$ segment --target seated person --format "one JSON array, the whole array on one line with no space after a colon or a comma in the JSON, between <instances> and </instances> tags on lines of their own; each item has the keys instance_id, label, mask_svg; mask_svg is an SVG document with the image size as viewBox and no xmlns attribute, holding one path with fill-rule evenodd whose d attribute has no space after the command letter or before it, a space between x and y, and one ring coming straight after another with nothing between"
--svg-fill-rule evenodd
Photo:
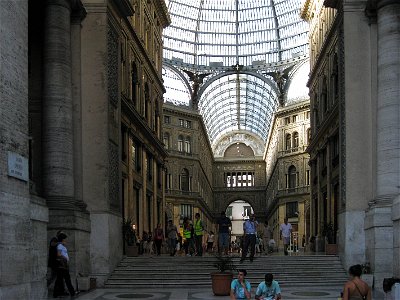
<instances>
[{"instance_id":1,"label":"seated person","mask_svg":"<svg viewBox=\"0 0 400 300\"><path fill-rule=\"evenodd\" d=\"M270 272L265 275L265 281L261 282L257 288L255 298L257 300L277 300L281 299L281 290L277 281L273 280L273 276Z\"/></svg>"},{"instance_id":2,"label":"seated person","mask_svg":"<svg viewBox=\"0 0 400 300\"><path fill-rule=\"evenodd\" d=\"M231 284L231 288L230 297L231 300L242 299L251 299L251 293L250 295L251 286L249 281L245 280L245 276L247 275L247 271L243 269L239 269L241 270L238 270L238 278L233 280Z\"/></svg>"}]
</instances>

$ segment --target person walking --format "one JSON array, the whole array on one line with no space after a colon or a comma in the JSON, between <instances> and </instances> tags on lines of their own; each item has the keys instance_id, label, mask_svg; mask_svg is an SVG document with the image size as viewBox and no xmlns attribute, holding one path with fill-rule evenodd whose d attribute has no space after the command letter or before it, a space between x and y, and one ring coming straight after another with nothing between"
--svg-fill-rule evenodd
<instances>
[{"instance_id":1,"label":"person walking","mask_svg":"<svg viewBox=\"0 0 400 300\"><path fill-rule=\"evenodd\" d=\"M196 256L202 256L203 252L203 235L204 227L201 219L200 218L200 213L196 213L195 215L194 228L194 235L196 251Z\"/></svg>"},{"instance_id":2,"label":"person walking","mask_svg":"<svg viewBox=\"0 0 400 300\"><path fill-rule=\"evenodd\" d=\"M284 250L284 254L287 255L288 255L288 247L290 243L290 239L292 231L292 226L289 222L288 224L288 218L286 217L285 216L284 223L280 225L280 237L281 241L283 239Z\"/></svg>"},{"instance_id":3,"label":"person walking","mask_svg":"<svg viewBox=\"0 0 400 300\"><path fill-rule=\"evenodd\" d=\"M272 231L269 225L267 220L266 220L263 225L262 228L262 232L263 250L265 255L268 255L270 251L269 250L269 241L271 240L272 236Z\"/></svg>"},{"instance_id":4,"label":"person walking","mask_svg":"<svg viewBox=\"0 0 400 300\"><path fill-rule=\"evenodd\" d=\"M273 275L274 274L269 273L265 274L265 281L261 282L258 286L256 291L255 298L257 300L277 300L281 299L281 290L278 282L274 280L273 279Z\"/></svg>"},{"instance_id":5,"label":"person walking","mask_svg":"<svg viewBox=\"0 0 400 300\"><path fill-rule=\"evenodd\" d=\"M156 248L156 255L159 256L161 255L161 247L164 240L164 235L163 230L160 223L158 223L156 228L154 231L153 238Z\"/></svg>"},{"instance_id":6,"label":"person walking","mask_svg":"<svg viewBox=\"0 0 400 300\"><path fill-rule=\"evenodd\" d=\"M245 269L242 269L238 270L238 278L233 280L231 283L230 299L232 300L241 299L251 299L251 286L249 281L245 279L246 274L247 276L247 272Z\"/></svg>"},{"instance_id":7,"label":"person walking","mask_svg":"<svg viewBox=\"0 0 400 300\"><path fill-rule=\"evenodd\" d=\"M254 258L255 250L256 239L257 231L257 227L258 223L255 219L255 215L251 214L249 219L244 222L243 225L244 237L244 241L241 259L240 258L240 263L242 263L245 259L246 258L249 247L250 247L250 261L252 262Z\"/></svg>"},{"instance_id":8,"label":"person walking","mask_svg":"<svg viewBox=\"0 0 400 300\"><path fill-rule=\"evenodd\" d=\"M66 246L67 240L66 242L67 236L65 233L61 233L58 235L57 256L57 276L55 284L53 293L53 297L56 298L64 296L64 280L66 285L69 292L70 296L75 296L76 293L72 285L70 276L69 271L69 257L68 252Z\"/></svg>"},{"instance_id":9,"label":"person walking","mask_svg":"<svg viewBox=\"0 0 400 300\"><path fill-rule=\"evenodd\" d=\"M176 253L177 239L177 235L178 237L179 233L176 226L173 224L172 220L168 220L167 233L167 239L169 250L170 256L174 256Z\"/></svg>"},{"instance_id":10,"label":"person walking","mask_svg":"<svg viewBox=\"0 0 400 300\"><path fill-rule=\"evenodd\" d=\"M231 220L227 217L226 216L224 211L222 211L220 216L217 221L218 231L219 241L218 239L219 253L223 253L228 256L229 244L229 229L232 225Z\"/></svg>"},{"instance_id":11,"label":"person walking","mask_svg":"<svg viewBox=\"0 0 400 300\"><path fill-rule=\"evenodd\" d=\"M188 218L186 217L185 216L183 223L183 235L185 239L184 244L184 248L186 256L192 256L193 252L192 251L192 237L193 239L192 232L192 226L190 223Z\"/></svg>"},{"instance_id":12,"label":"person walking","mask_svg":"<svg viewBox=\"0 0 400 300\"><path fill-rule=\"evenodd\" d=\"M212 231L211 230L208 234L207 241L207 251L208 253L212 253L213 252L214 236L214 232Z\"/></svg>"},{"instance_id":13,"label":"person walking","mask_svg":"<svg viewBox=\"0 0 400 300\"><path fill-rule=\"evenodd\" d=\"M349 269L350 280L345 283L343 293L343 300L371 300L371 289L366 282L361 279L362 269L361 265L352 265Z\"/></svg>"}]
</instances>

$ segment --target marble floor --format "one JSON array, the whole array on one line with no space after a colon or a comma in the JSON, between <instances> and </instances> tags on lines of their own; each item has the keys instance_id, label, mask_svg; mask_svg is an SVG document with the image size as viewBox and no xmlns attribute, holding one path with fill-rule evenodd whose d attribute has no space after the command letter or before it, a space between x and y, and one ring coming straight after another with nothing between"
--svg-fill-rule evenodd
<instances>
[{"instance_id":1,"label":"marble floor","mask_svg":"<svg viewBox=\"0 0 400 300\"><path fill-rule=\"evenodd\" d=\"M164 300L213 300L211 299L225 300L230 299L229 296L214 296L212 293L211 288L187 288L139 289L104 289L98 288L98 289L85 293L81 293L74 299L85 300L110 300L133 299L138 299L149 300L153 299ZM302 287L282 287L282 300L310 300L314 299L325 300L337 300L340 294L342 287L319 287L306 286ZM374 292L373 300L384 300L385 298L383 294L377 291ZM254 299L254 293L251 298Z\"/></svg>"}]
</instances>

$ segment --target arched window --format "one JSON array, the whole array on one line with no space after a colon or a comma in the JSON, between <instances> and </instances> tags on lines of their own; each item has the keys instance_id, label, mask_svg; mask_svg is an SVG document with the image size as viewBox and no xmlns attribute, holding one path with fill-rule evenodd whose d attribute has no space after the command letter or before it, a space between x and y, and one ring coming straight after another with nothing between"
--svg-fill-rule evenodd
<instances>
[{"instance_id":1,"label":"arched window","mask_svg":"<svg viewBox=\"0 0 400 300\"><path fill-rule=\"evenodd\" d=\"M291 147L291 134L287 134L286 136L285 143L285 150L289 150Z\"/></svg>"},{"instance_id":2,"label":"arched window","mask_svg":"<svg viewBox=\"0 0 400 300\"><path fill-rule=\"evenodd\" d=\"M135 62L132 62L132 64L131 69L132 67L131 74L131 99L135 108L137 105L137 92L138 76L138 72L137 67Z\"/></svg>"},{"instance_id":3,"label":"arched window","mask_svg":"<svg viewBox=\"0 0 400 300\"><path fill-rule=\"evenodd\" d=\"M184 149L186 153L191 153L191 142L190 137L186 137L185 142Z\"/></svg>"},{"instance_id":4,"label":"arched window","mask_svg":"<svg viewBox=\"0 0 400 300\"><path fill-rule=\"evenodd\" d=\"M179 152L183 152L184 150L184 145L183 136L179 135L178 138L178 150Z\"/></svg>"},{"instance_id":5,"label":"arched window","mask_svg":"<svg viewBox=\"0 0 400 300\"><path fill-rule=\"evenodd\" d=\"M184 168L179 176L179 180L180 190L185 191L190 191L190 187L189 172L186 168Z\"/></svg>"},{"instance_id":6,"label":"arched window","mask_svg":"<svg viewBox=\"0 0 400 300\"><path fill-rule=\"evenodd\" d=\"M294 132L293 135L293 148L298 148L299 146L299 136L298 132Z\"/></svg>"},{"instance_id":7,"label":"arched window","mask_svg":"<svg viewBox=\"0 0 400 300\"><path fill-rule=\"evenodd\" d=\"M169 149L170 147L170 137L169 133L165 132L163 136L163 142L165 146L166 149Z\"/></svg>"},{"instance_id":8,"label":"arched window","mask_svg":"<svg viewBox=\"0 0 400 300\"><path fill-rule=\"evenodd\" d=\"M296 167L292 165L291 165L288 170L288 188L290 189L294 189L296 186L297 176L296 171Z\"/></svg>"}]
</instances>

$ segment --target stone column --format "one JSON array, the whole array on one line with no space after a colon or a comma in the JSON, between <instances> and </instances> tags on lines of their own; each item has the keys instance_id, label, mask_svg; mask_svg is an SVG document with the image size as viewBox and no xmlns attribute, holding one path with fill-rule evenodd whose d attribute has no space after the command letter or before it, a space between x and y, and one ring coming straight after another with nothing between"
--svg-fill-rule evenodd
<instances>
[{"instance_id":1,"label":"stone column","mask_svg":"<svg viewBox=\"0 0 400 300\"><path fill-rule=\"evenodd\" d=\"M63 209L74 210L73 136L72 115L71 70L71 9L69 0L48 0L46 4L45 19L44 49L43 66L44 72L43 89L43 158L44 194L50 209Z\"/></svg>"},{"instance_id":2,"label":"stone column","mask_svg":"<svg viewBox=\"0 0 400 300\"><path fill-rule=\"evenodd\" d=\"M74 166L73 164L74 178L74 191L75 205L81 209L86 211L86 205L83 201L83 174L82 159L83 161L82 152L82 124L81 79L81 21L86 17L86 12L78 1L76 9L72 11L71 26L71 39L74 43L71 43L71 69L72 67L71 79L73 114L72 113L73 129L73 158Z\"/></svg>"},{"instance_id":3,"label":"stone column","mask_svg":"<svg viewBox=\"0 0 400 300\"><path fill-rule=\"evenodd\" d=\"M395 0L379 0L377 4L378 59L377 63L378 73L377 126L377 153L376 160L377 164L376 177L376 198L371 202L368 210L365 224L367 240L367 258L370 262L375 275L377 286L381 286L383 278L393 276L394 237L398 241L398 231L396 232L397 238L393 235L392 205L395 198L399 197L400 179L400 113L399 89L400 79L400 23L399 19L400 11L400 3Z\"/></svg>"}]
</instances>

